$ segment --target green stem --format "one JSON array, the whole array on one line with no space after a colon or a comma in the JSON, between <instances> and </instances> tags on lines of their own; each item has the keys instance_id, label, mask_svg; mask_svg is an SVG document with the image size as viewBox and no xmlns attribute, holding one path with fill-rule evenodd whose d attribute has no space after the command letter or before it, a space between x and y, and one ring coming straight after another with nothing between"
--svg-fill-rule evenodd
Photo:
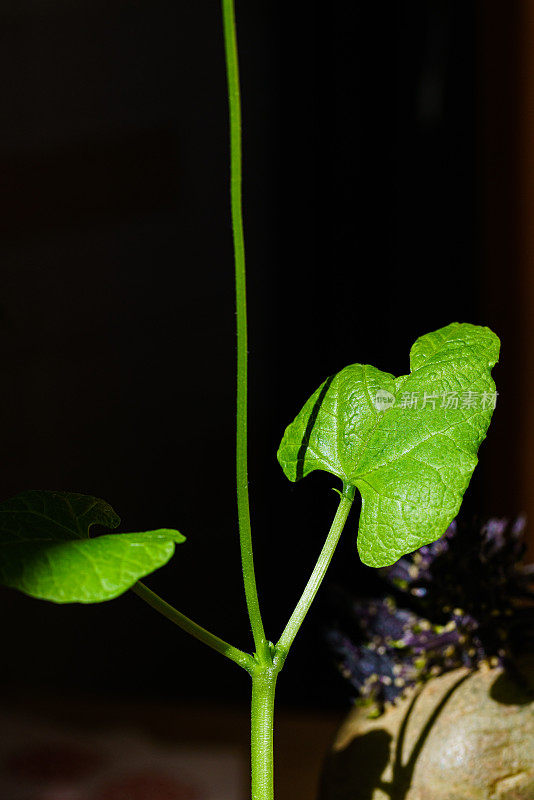
<instances>
[{"instance_id":1,"label":"green stem","mask_svg":"<svg viewBox=\"0 0 534 800\"><path fill-rule=\"evenodd\" d=\"M252 675L251 732L251 800L274 800L274 777L273 734L274 706L275 693L278 670L273 668L258 668Z\"/></svg>"},{"instance_id":2,"label":"green stem","mask_svg":"<svg viewBox=\"0 0 534 800\"><path fill-rule=\"evenodd\" d=\"M242 161L240 88L234 4L233 0L222 0L222 7L229 104L230 140L230 181L231 211L234 247L237 324L237 412L236 455L237 500L241 554L246 600L256 651L266 656L268 649L260 609L256 584L253 555L248 486L247 429L247 388L248 354L245 256L242 210Z\"/></svg>"},{"instance_id":3,"label":"green stem","mask_svg":"<svg viewBox=\"0 0 534 800\"><path fill-rule=\"evenodd\" d=\"M205 629L193 621L166 602L141 582L138 582L130 589L153 608L192 636L233 661L250 673L254 667L254 660L250 655L234 647Z\"/></svg>"},{"instance_id":4,"label":"green stem","mask_svg":"<svg viewBox=\"0 0 534 800\"><path fill-rule=\"evenodd\" d=\"M352 505L355 493L354 487L345 485L341 496L339 505L326 540L314 569L301 597L276 646L274 664L281 668L291 646L321 584L339 540Z\"/></svg>"}]
</instances>

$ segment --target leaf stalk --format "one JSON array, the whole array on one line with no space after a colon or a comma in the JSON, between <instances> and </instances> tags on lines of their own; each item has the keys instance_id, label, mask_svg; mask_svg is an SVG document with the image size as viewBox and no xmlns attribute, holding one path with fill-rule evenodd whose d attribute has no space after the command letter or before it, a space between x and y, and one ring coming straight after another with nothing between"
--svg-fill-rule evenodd
<instances>
[{"instance_id":1,"label":"leaf stalk","mask_svg":"<svg viewBox=\"0 0 534 800\"><path fill-rule=\"evenodd\" d=\"M229 644L187 617L165 601L141 582L138 582L130 589L153 608L182 629L197 639L236 663L250 673L254 670L255 664L252 656Z\"/></svg>"},{"instance_id":2,"label":"leaf stalk","mask_svg":"<svg viewBox=\"0 0 534 800\"><path fill-rule=\"evenodd\" d=\"M275 648L274 665L280 669L312 603L322 582L335 550L347 519L355 496L355 487L344 485L337 511L325 542L310 578Z\"/></svg>"}]
</instances>

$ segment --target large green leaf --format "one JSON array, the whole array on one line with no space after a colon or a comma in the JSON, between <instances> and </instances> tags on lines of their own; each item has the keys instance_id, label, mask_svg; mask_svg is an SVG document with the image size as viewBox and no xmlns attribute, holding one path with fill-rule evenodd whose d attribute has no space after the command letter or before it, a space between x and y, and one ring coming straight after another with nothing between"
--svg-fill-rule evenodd
<instances>
[{"instance_id":1,"label":"large green leaf","mask_svg":"<svg viewBox=\"0 0 534 800\"><path fill-rule=\"evenodd\" d=\"M362 496L362 507L359 526L358 549L363 562L376 567L389 565L405 554L440 537L458 511L477 460L477 452L490 423L496 396L491 371L499 356L499 339L490 329L468 324L452 323L446 327L417 339L410 352L410 374L396 378L369 365L353 364L325 381L310 398L294 421L286 430L278 452L278 459L287 477L294 482L316 469L329 471L347 484L358 488Z\"/></svg>"},{"instance_id":2,"label":"large green leaf","mask_svg":"<svg viewBox=\"0 0 534 800\"><path fill-rule=\"evenodd\" d=\"M165 564L174 553L175 543L183 542L186 538L176 531L164 529L141 533L107 534L90 539L89 530L94 524L114 528L121 522L113 509L103 500L80 494L40 491L26 491L0 504L0 583L19 590L31 596L61 603L73 602L90 603L112 599L123 593L139 579Z\"/></svg>"}]
</instances>

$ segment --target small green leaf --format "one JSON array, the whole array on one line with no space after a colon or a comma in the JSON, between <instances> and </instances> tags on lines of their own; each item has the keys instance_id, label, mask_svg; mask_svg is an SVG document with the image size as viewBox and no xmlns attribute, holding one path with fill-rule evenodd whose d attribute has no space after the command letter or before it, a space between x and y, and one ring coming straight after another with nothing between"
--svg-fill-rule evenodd
<instances>
[{"instance_id":1,"label":"small green leaf","mask_svg":"<svg viewBox=\"0 0 534 800\"><path fill-rule=\"evenodd\" d=\"M446 327L421 337L413 345L410 355L411 374L396 378L369 365L353 364L325 381L307 402L298 416L286 430L278 452L278 459L287 477L293 482L318 469L330 472L347 484L358 488L362 496L358 541L359 556L368 566L381 567L393 563L403 555L439 538L457 513L477 460L477 452L489 426L496 398L491 369L498 360L500 340L489 328L453 322Z\"/></svg>"},{"instance_id":2,"label":"small green leaf","mask_svg":"<svg viewBox=\"0 0 534 800\"><path fill-rule=\"evenodd\" d=\"M164 529L141 533L106 534L93 538L89 538L89 529L95 524L114 529L121 520L105 501L89 496L64 492L26 491L0 504L0 583L19 590L34 597L61 603L77 602L90 603L105 601L119 596L144 576L167 563L174 553L175 544L185 541L185 537L176 531Z\"/></svg>"}]
</instances>

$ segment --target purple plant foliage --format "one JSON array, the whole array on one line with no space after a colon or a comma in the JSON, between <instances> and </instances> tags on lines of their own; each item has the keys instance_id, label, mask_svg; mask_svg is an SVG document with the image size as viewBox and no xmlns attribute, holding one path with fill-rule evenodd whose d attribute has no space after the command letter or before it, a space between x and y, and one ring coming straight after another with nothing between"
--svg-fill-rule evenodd
<instances>
[{"instance_id":1,"label":"purple plant foliage","mask_svg":"<svg viewBox=\"0 0 534 800\"><path fill-rule=\"evenodd\" d=\"M348 623L328 632L328 638L343 676L347 679L360 702L374 704L379 712L389 703L394 703L407 689L434 676L462 666L474 669L486 664L514 669L514 657L530 646L534 619L534 571L522 565L525 550L524 535L525 521L522 517L510 522L503 519L490 519L481 525L453 522L439 541L423 547L380 572L389 592L380 598L364 600L345 599Z\"/></svg>"}]
</instances>

